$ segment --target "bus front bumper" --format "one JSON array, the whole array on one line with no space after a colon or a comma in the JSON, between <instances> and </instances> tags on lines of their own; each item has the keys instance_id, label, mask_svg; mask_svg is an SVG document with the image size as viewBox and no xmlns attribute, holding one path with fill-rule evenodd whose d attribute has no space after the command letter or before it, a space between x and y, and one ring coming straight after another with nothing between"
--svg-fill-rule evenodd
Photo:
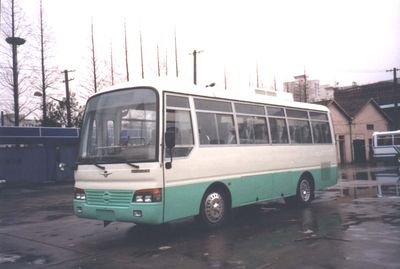
<instances>
[{"instance_id":1,"label":"bus front bumper","mask_svg":"<svg viewBox=\"0 0 400 269\"><path fill-rule=\"evenodd\" d=\"M81 218L95 219L103 221L114 221L129 222L138 223L155 224L159 224L163 223L163 207L162 203L131 203L128 207L106 206L90 205L85 201L78 200L74 200L74 209L75 215Z\"/></svg>"}]
</instances>

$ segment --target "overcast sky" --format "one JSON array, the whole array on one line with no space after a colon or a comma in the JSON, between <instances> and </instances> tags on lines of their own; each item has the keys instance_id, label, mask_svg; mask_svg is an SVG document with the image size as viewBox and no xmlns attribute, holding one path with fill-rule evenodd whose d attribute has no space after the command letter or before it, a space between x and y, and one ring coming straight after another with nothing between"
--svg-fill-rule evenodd
<instances>
[{"instance_id":1,"label":"overcast sky","mask_svg":"<svg viewBox=\"0 0 400 269\"><path fill-rule=\"evenodd\" d=\"M310 79L318 79L323 84L332 84L336 82L343 86L355 82L363 84L392 78L392 74L384 71L394 67L400 67L400 0L342 0L322 1L276 0L264 1L248 0L244 1L226 0L167 0L43 0L48 23L52 29L58 63L62 68L78 70L76 76L83 74L88 65L89 53L90 21L93 16L95 31L96 53L104 62L109 59L110 45L112 41L117 71L121 75L125 73L123 62L123 24L125 18L128 30L129 61L132 80L138 79L141 75L139 41L139 32L142 32L144 51L145 77L150 78L157 75L157 67L156 46L159 45L162 61L168 56L168 69L170 77L175 75L174 49L174 30L176 28L179 59L179 76L185 80L192 80L193 66L193 57L188 54L195 49L204 51L198 55L198 84L205 84L215 82L223 87L225 69L229 86L235 88L256 84L256 66L258 62L260 81L265 87L271 87L276 76L278 88L282 88L282 82L293 80L293 76L302 74L305 70ZM32 15L37 1L26 0L20 3Z\"/></svg>"}]
</instances>

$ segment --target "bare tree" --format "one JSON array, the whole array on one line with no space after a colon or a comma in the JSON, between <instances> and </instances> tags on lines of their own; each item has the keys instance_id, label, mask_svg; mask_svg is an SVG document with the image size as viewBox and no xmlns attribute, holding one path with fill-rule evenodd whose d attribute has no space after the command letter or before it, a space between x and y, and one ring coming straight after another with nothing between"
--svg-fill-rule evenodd
<instances>
[{"instance_id":1,"label":"bare tree","mask_svg":"<svg viewBox=\"0 0 400 269\"><path fill-rule=\"evenodd\" d=\"M159 50L159 46L157 43L157 73L159 78L161 74L160 70L161 72L160 67L160 59Z\"/></svg>"},{"instance_id":2,"label":"bare tree","mask_svg":"<svg viewBox=\"0 0 400 269\"><path fill-rule=\"evenodd\" d=\"M110 71L111 85L114 85L115 81L115 73L114 64L113 49L113 45L111 41L110 48Z\"/></svg>"},{"instance_id":3,"label":"bare tree","mask_svg":"<svg viewBox=\"0 0 400 269\"><path fill-rule=\"evenodd\" d=\"M93 81L93 89L95 94L98 90L97 70L98 69L96 57L95 50L94 33L94 29L93 20L92 18L91 25L91 49L92 63Z\"/></svg>"},{"instance_id":4,"label":"bare tree","mask_svg":"<svg viewBox=\"0 0 400 269\"><path fill-rule=\"evenodd\" d=\"M176 29L175 27L174 33L174 37L175 53L175 66L176 72L176 76L177 78L179 74L178 69L178 56L177 41Z\"/></svg>"},{"instance_id":5,"label":"bare tree","mask_svg":"<svg viewBox=\"0 0 400 269\"><path fill-rule=\"evenodd\" d=\"M140 49L141 61L141 65L142 79L144 79L144 64L143 49L142 34L141 30L140 32Z\"/></svg>"},{"instance_id":6,"label":"bare tree","mask_svg":"<svg viewBox=\"0 0 400 269\"><path fill-rule=\"evenodd\" d=\"M126 23L126 19L124 22L124 41L125 57L126 74L126 81L129 81L129 71L128 54L128 47L127 36Z\"/></svg>"},{"instance_id":7,"label":"bare tree","mask_svg":"<svg viewBox=\"0 0 400 269\"><path fill-rule=\"evenodd\" d=\"M90 72L88 82L83 87L86 89L89 96L92 94L96 93L106 84L105 77L105 69L100 67L108 66L107 65L106 61L100 61L98 55L96 54L95 31L93 20L91 20L90 41L90 58L89 60L90 64L89 68ZM103 64L100 63L103 62Z\"/></svg>"},{"instance_id":8,"label":"bare tree","mask_svg":"<svg viewBox=\"0 0 400 269\"><path fill-rule=\"evenodd\" d=\"M44 19L44 12L42 2L42 0L40 0L39 13L39 23L37 31L39 34L37 35L35 29L35 37L37 45L36 51L38 52L37 55L35 70L36 71L33 75L34 79L33 85L36 90L41 92L42 102L41 108L43 113L42 120L42 126L48 126L47 117L47 105L46 107L48 89L54 88L54 86L60 79L60 71L54 66L56 65L51 65L51 43L49 35L50 30Z\"/></svg>"}]
</instances>

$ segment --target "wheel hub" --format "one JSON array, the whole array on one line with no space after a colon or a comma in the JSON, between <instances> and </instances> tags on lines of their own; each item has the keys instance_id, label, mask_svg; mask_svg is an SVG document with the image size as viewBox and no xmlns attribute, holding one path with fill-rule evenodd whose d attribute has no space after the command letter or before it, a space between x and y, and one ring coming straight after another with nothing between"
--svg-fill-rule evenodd
<instances>
[{"instance_id":1,"label":"wheel hub","mask_svg":"<svg viewBox=\"0 0 400 269\"><path fill-rule=\"evenodd\" d=\"M218 193L210 193L207 197L205 201L205 214L207 218L210 222L215 223L219 221L223 218L224 214L224 202L222 196Z\"/></svg>"},{"instance_id":2,"label":"wheel hub","mask_svg":"<svg viewBox=\"0 0 400 269\"><path fill-rule=\"evenodd\" d=\"M300 184L300 189L301 199L305 202L309 201L311 197L311 188L309 182L306 180L302 180Z\"/></svg>"}]
</instances>

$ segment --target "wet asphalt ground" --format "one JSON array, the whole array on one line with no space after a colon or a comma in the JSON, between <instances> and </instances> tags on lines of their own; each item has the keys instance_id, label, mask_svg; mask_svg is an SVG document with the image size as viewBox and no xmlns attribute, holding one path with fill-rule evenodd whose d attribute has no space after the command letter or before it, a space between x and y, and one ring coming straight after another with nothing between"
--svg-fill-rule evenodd
<instances>
[{"instance_id":1,"label":"wet asphalt ground","mask_svg":"<svg viewBox=\"0 0 400 269\"><path fill-rule=\"evenodd\" d=\"M17 268L110 268L114 269L125 268L254 268L258 269L277 268L400 268L400 172L398 166L375 166L350 166L342 167L339 173L340 181L337 186L317 193L316 198L310 207L305 209L291 208L279 201L237 209L233 211L231 222L226 226L218 230L210 231L203 229L191 219L156 227L137 226L129 223L113 223L104 228L102 222L77 218L73 214L71 201L73 194L73 184L50 184L32 187L0 188L0 269Z\"/></svg>"}]
</instances>

